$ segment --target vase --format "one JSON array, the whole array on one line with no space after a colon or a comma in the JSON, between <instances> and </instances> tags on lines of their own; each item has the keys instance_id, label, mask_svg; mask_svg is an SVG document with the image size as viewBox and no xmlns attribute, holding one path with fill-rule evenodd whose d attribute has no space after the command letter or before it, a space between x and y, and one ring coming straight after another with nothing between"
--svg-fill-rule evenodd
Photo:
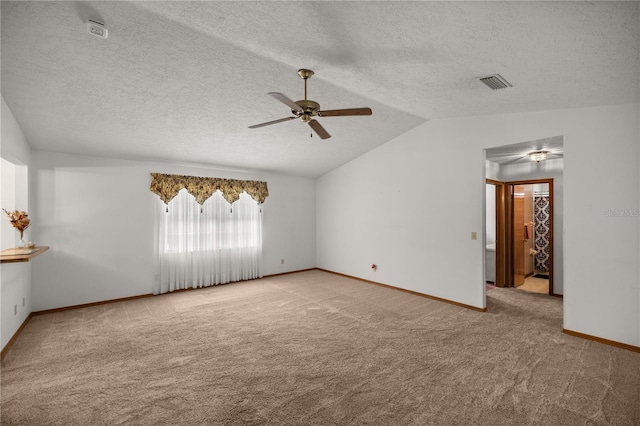
<instances>
[{"instance_id":1,"label":"vase","mask_svg":"<svg viewBox=\"0 0 640 426\"><path fill-rule=\"evenodd\" d=\"M24 239L24 230L19 230L20 234L20 240L18 243L18 248L23 248L27 245L25 240Z\"/></svg>"}]
</instances>

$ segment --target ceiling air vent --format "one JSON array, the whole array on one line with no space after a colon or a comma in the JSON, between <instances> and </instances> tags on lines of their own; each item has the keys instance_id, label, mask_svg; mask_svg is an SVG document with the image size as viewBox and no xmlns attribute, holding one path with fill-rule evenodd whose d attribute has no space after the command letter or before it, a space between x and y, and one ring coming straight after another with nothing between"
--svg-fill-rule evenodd
<instances>
[{"instance_id":1,"label":"ceiling air vent","mask_svg":"<svg viewBox=\"0 0 640 426\"><path fill-rule=\"evenodd\" d=\"M493 90L504 89L502 88L512 87L512 85L508 82L501 76L499 74L495 74L490 76L480 78L480 81L486 85Z\"/></svg>"}]
</instances>

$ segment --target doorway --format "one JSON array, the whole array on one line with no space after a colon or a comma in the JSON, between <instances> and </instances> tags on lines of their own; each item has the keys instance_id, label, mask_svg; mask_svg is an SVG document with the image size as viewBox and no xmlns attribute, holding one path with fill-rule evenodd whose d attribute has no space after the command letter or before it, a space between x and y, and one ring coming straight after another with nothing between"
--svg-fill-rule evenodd
<instances>
[{"instance_id":1,"label":"doorway","mask_svg":"<svg viewBox=\"0 0 640 426\"><path fill-rule=\"evenodd\" d=\"M485 278L487 287L512 287L527 291L554 295L553 278L553 178L521 181L503 182L486 178L487 221L486 225Z\"/></svg>"},{"instance_id":2,"label":"doorway","mask_svg":"<svg viewBox=\"0 0 640 426\"><path fill-rule=\"evenodd\" d=\"M507 246L504 254L505 258L505 286L518 288L524 290L553 295L553 179L539 179L526 181L506 182L507 194L505 206L506 226L505 242Z\"/></svg>"}]
</instances>

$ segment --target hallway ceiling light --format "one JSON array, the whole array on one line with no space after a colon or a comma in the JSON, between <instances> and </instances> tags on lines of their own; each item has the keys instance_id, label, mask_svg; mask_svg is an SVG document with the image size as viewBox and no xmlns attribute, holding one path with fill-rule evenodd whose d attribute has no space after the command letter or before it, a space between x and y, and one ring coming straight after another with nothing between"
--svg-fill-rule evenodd
<instances>
[{"instance_id":1,"label":"hallway ceiling light","mask_svg":"<svg viewBox=\"0 0 640 426\"><path fill-rule=\"evenodd\" d=\"M549 151L533 151L535 152L531 152L528 154L531 160L539 163L541 161L545 160Z\"/></svg>"}]
</instances>

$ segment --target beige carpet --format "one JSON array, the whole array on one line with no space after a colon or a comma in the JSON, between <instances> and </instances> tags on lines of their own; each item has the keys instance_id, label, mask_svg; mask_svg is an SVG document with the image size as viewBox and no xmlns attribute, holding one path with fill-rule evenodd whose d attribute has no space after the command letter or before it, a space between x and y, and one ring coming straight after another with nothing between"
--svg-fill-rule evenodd
<instances>
[{"instance_id":1,"label":"beige carpet","mask_svg":"<svg viewBox=\"0 0 640 426\"><path fill-rule=\"evenodd\" d=\"M488 313L478 312L319 271L299 273L34 317L3 361L1 376L2 425L475 425L632 425L640 422L640 354L562 334L562 299L497 287L488 293Z\"/></svg>"}]
</instances>

